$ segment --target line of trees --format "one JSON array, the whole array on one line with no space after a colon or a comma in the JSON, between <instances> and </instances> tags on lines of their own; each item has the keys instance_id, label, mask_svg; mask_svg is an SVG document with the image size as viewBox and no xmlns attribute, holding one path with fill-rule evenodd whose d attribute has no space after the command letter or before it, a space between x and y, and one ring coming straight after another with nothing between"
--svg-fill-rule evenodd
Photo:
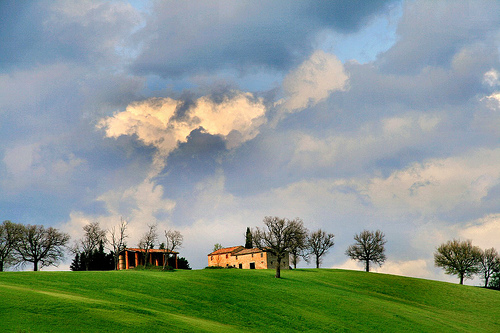
<instances>
[{"instance_id":1,"label":"line of trees","mask_svg":"<svg viewBox=\"0 0 500 333\"><path fill-rule=\"evenodd\" d=\"M477 274L484 282L484 287L500 288L500 256L495 248L483 250L477 246L473 246L471 240L464 241L453 239L439 246L434 254L435 266L443 268L446 274L458 276L460 284L463 284L464 280L473 278Z\"/></svg>"},{"instance_id":2,"label":"line of trees","mask_svg":"<svg viewBox=\"0 0 500 333\"><path fill-rule=\"evenodd\" d=\"M285 218L266 216L263 221L264 228L256 227L252 233L247 227L245 247L252 247L253 245L274 255L277 258L275 278L280 278L281 274L280 270L281 262L285 257L288 252L291 257L291 262L295 269L301 257L307 262L314 258L316 269L320 267L323 258L334 245L334 234L328 233L321 229L311 232L304 226L303 221L299 218L291 220ZM348 256L355 260L365 261L365 270L369 272L369 265L371 261L380 265L385 261L385 236L379 229L375 232L365 230L355 237L356 243L350 246L346 252Z\"/></svg>"},{"instance_id":3,"label":"line of trees","mask_svg":"<svg viewBox=\"0 0 500 333\"><path fill-rule=\"evenodd\" d=\"M266 216L263 221L265 228L256 227L252 233L247 227L245 247L249 248L253 245L274 255L277 258L275 278L280 278L281 274L280 270L281 262L285 257L288 252L291 257L291 262L295 269L301 257L307 262L310 262L312 256L315 260L316 268L320 267L323 258L334 245L334 234L328 233L321 229L311 232L304 226L303 221L299 218L291 220L285 218ZM384 233L379 230L374 231L363 230L361 233L354 236L356 243L350 246L345 252L351 259L364 262L366 271L370 271L370 263L375 263L381 265L386 261L385 251L385 246L386 242Z\"/></svg>"},{"instance_id":4,"label":"line of trees","mask_svg":"<svg viewBox=\"0 0 500 333\"><path fill-rule=\"evenodd\" d=\"M0 226L0 271L9 266L13 266L24 265L28 263L33 264L33 270L36 271L44 267L51 266L57 266L58 262L64 258L64 251L70 239L69 235L51 227L47 228L41 225L26 225L10 222L12 221L4 221Z\"/></svg>"}]
</instances>

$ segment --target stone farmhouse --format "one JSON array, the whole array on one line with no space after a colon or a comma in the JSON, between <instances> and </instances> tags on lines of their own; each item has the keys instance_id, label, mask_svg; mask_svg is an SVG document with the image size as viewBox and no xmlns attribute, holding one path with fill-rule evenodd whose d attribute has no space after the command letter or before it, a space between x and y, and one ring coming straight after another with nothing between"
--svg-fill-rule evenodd
<instances>
[{"instance_id":1,"label":"stone farmhouse","mask_svg":"<svg viewBox=\"0 0 500 333\"><path fill-rule=\"evenodd\" d=\"M208 266L233 267L241 269L275 269L277 261L275 256L268 252L257 248L247 249L242 246L235 246L233 247L223 248L208 254ZM287 254L281 263L281 269L289 269L289 255Z\"/></svg>"},{"instance_id":2,"label":"stone farmhouse","mask_svg":"<svg viewBox=\"0 0 500 333\"><path fill-rule=\"evenodd\" d=\"M131 269L136 267L140 265L144 265L144 258L145 250L138 248L126 248L119 255L118 270ZM177 258L178 252L161 249L149 249L149 258L148 260L151 265L159 266L163 266L164 260L164 254L169 253L172 259L173 256L176 270L178 267Z\"/></svg>"}]
</instances>

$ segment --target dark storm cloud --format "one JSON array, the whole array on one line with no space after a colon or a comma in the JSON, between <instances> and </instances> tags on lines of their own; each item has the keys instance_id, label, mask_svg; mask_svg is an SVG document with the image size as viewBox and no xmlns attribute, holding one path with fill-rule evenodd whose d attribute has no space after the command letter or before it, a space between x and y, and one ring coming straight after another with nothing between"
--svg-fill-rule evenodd
<instances>
[{"instance_id":1,"label":"dark storm cloud","mask_svg":"<svg viewBox=\"0 0 500 333\"><path fill-rule=\"evenodd\" d=\"M500 1L484 1L478 2L461 0L459 1L429 1L407 2L405 12L398 26L397 33L399 38L395 45L385 53L380 56L379 62L385 71L393 73L410 72L416 72L427 66L449 66L454 55L467 44L478 43L494 44L500 21Z\"/></svg>"},{"instance_id":2,"label":"dark storm cloud","mask_svg":"<svg viewBox=\"0 0 500 333\"><path fill-rule=\"evenodd\" d=\"M144 29L138 32L136 38L144 47L132 67L135 72L140 73L158 74L165 77L178 76L188 73L207 72L227 68L235 68L243 71L253 66L258 67L262 66L278 70L286 70L299 63L312 51L312 39L317 32L323 29L333 29L344 33L355 32L375 14L386 8L391 1L371 1L367 3L359 1L330 1L326 2L302 1L247 1L231 2L219 1L211 2L185 1L181 3L170 1L157 1Z\"/></svg>"},{"instance_id":3,"label":"dark storm cloud","mask_svg":"<svg viewBox=\"0 0 500 333\"><path fill-rule=\"evenodd\" d=\"M8 0L0 2L0 11L2 19L0 21L0 71L5 71L11 68L28 68L34 65L49 64L60 62L70 62L90 65L97 63L102 63L116 57L116 48L122 45L130 32L140 23L140 17L134 9L128 5L117 3L82 2L76 7L71 7L70 3L50 1L13 1Z\"/></svg>"}]
</instances>

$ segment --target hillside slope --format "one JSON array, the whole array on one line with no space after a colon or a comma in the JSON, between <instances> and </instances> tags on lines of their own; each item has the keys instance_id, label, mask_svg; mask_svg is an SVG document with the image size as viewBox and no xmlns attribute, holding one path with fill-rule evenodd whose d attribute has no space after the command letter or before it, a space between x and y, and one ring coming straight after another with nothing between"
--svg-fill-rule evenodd
<instances>
[{"instance_id":1,"label":"hillside slope","mask_svg":"<svg viewBox=\"0 0 500 333\"><path fill-rule=\"evenodd\" d=\"M404 277L344 270L308 270L283 271L283 279L274 279L274 271L258 270L208 270L167 272L149 271L88 272L5 272L0 274L0 331L27 332L160 332L168 330L192 332L197 331L222 332L359 331L500 332L500 292L474 287Z\"/></svg>"}]
</instances>

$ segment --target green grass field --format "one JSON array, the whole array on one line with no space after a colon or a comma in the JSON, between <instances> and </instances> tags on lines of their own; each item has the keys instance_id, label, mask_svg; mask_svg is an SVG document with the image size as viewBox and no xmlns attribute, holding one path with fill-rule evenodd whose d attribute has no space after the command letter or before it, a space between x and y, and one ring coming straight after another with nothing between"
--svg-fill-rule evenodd
<instances>
[{"instance_id":1,"label":"green grass field","mask_svg":"<svg viewBox=\"0 0 500 333\"><path fill-rule=\"evenodd\" d=\"M323 332L344 331L500 332L500 292L486 289L427 280L345 270L309 269L282 272L283 279L275 279L272 270L225 270L165 271L67 272L0 272L0 331L5 332L270 332L311 331Z\"/></svg>"}]
</instances>

